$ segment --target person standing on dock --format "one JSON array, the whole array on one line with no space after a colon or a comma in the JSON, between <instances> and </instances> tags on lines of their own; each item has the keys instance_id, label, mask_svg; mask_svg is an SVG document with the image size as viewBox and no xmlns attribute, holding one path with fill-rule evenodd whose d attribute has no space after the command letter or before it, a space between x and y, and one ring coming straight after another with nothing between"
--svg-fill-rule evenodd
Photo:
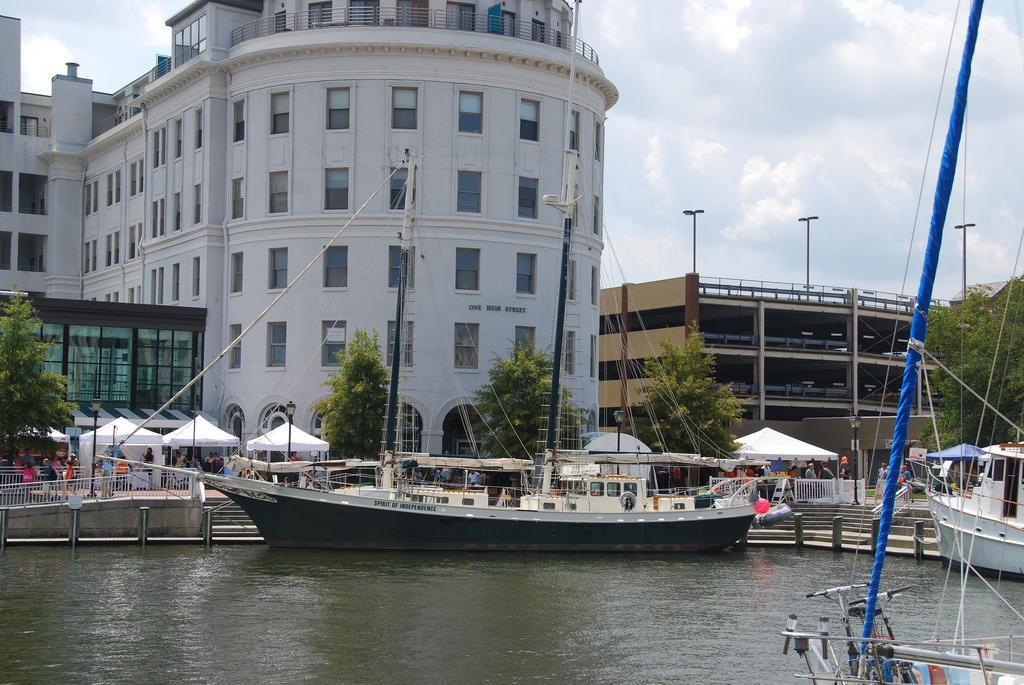
<instances>
[{"instance_id":1,"label":"person standing on dock","mask_svg":"<svg viewBox=\"0 0 1024 685\"><path fill-rule=\"evenodd\" d=\"M877 478L874 498L874 502L877 504L884 496L885 489L888 470L888 464L883 464L879 469Z\"/></svg>"}]
</instances>

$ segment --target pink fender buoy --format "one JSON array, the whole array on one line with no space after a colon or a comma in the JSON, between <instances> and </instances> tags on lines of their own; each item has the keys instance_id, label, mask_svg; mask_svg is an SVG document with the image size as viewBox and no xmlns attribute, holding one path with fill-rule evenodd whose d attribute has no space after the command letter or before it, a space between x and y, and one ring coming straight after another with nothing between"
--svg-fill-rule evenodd
<instances>
[{"instance_id":1,"label":"pink fender buoy","mask_svg":"<svg viewBox=\"0 0 1024 685\"><path fill-rule=\"evenodd\" d=\"M756 513L761 514L765 514L770 509L770 505L769 501L762 497L758 499L754 505L754 509Z\"/></svg>"}]
</instances>

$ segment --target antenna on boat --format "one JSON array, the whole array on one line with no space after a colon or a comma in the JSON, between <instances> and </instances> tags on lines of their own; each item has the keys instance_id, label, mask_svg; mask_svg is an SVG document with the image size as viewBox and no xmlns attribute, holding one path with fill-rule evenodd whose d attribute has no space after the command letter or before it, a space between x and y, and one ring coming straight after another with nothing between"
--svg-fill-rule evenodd
<instances>
[{"instance_id":1,"label":"antenna on boat","mask_svg":"<svg viewBox=\"0 0 1024 685\"><path fill-rule=\"evenodd\" d=\"M398 385L402 354L402 335L405 293L408 279L408 258L412 243L412 230L414 211L415 155L406 148L407 174L405 189L403 225L402 224L398 291L393 339L391 371L386 420L384 446L382 462L386 464L384 478L389 481L392 475L395 461L397 423ZM384 486L390 487L390 481Z\"/></svg>"},{"instance_id":2,"label":"antenna on boat","mask_svg":"<svg viewBox=\"0 0 1024 685\"><path fill-rule=\"evenodd\" d=\"M574 180L577 152L572 149L571 130L573 111L573 91L576 67L576 41L581 0L575 0L572 30L570 38L570 66L565 128L564 133L565 153L563 163L561 196L543 195L543 202L564 214L564 222L560 268L560 279L555 326L555 337L552 361L552 378L545 446L544 453L535 458L533 481L534 488L542 488L544 492L550 491L551 469L550 461L557 445L557 424L560 407L560 373L562 362L569 248L571 243L573 209L580 198L575 196ZM577 124L577 137L579 132Z\"/></svg>"}]
</instances>

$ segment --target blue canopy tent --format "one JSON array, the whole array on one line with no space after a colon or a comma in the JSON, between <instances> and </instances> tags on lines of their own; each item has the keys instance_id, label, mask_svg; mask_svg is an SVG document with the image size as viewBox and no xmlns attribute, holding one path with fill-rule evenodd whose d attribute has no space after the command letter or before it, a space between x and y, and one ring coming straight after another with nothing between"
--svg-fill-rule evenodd
<instances>
[{"instance_id":1,"label":"blue canopy tent","mask_svg":"<svg viewBox=\"0 0 1024 685\"><path fill-rule=\"evenodd\" d=\"M930 460L953 461L972 461L985 456L984 450L970 444L965 443L936 452L932 452L925 455L926 459Z\"/></svg>"}]
</instances>

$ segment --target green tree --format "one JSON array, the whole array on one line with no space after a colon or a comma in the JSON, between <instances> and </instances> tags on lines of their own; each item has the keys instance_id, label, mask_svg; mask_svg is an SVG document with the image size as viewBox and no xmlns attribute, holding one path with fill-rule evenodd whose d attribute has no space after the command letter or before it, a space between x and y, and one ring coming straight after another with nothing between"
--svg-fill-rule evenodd
<instances>
[{"instance_id":1,"label":"green tree","mask_svg":"<svg viewBox=\"0 0 1024 685\"><path fill-rule=\"evenodd\" d=\"M963 303L948 307L934 306L930 309L925 347L973 390L984 397L988 391L990 404L1019 425L1024 421L1024 278L1011 281L994 299L980 289L971 290ZM941 397L937 412L939 436L943 447L953 446L962 442L988 444L1016 438L1014 431L990 409L983 412L982 402L963 389L961 402L961 386L953 377L926 359L932 391ZM921 434L922 442L930 448L936 448L934 432L930 426Z\"/></svg>"},{"instance_id":2,"label":"green tree","mask_svg":"<svg viewBox=\"0 0 1024 685\"><path fill-rule=\"evenodd\" d=\"M349 458L372 458L378 456L386 409L389 372L384 366L377 333L360 329L356 330L346 349L338 354L339 367L323 384L331 389L331 394L313 405L323 418L323 436L330 444L332 449Z\"/></svg>"},{"instance_id":3,"label":"green tree","mask_svg":"<svg viewBox=\"0 0 1024 685\"><path fill-rule=\"evenodd\" d=\"M488 373L488 381L475 393L473 429L480 442L482 453L489 455L531 459L540 448L537 442L547 421L547 409L551 387L551 358L530 346L516 346L508 357L495 359ZM561 419L563 444L567 442L570 431L563 427L579 426L580 421L579 411L570 401L571 395L566 391L563 395Z\"/></svg>"},{"instance_id":4,"label":"green tree","mask_svg":"<svg viewBox=\"0 0 1024 685\"><path fill-rule=\"evenodd\" d=\"M32 304L23 294L10 297L0 308L0 386L4 393L4 400L0 404L0 446L7 455L13 457L17 448L53 449L55 445L47 436L49 428L70 424L74 403L66 401L67 381L65 376L43 369L53 343L43 342L40 338L41 323Z\"/></svg>"},{"instance_id":5,"label":"green tree","mask_svg":"<svg viewBox=\"0 0 1024 685\"><path fill-rule=\"evenodd\" d=\"M728 431L729 427L740 423L743 410L728 385L715 387L715 355L703 352L703 338L697 327L690 327L681 347L664 338L660 343L661 353L659 358L648 359L645 364L645 373L651 382L643 390L645 403L651 414L640 408L634 409L637 436L655 450L697 453L713 449L730 452L736 447L733 442L735 436Z\"/></svg>"}]
</instances>

